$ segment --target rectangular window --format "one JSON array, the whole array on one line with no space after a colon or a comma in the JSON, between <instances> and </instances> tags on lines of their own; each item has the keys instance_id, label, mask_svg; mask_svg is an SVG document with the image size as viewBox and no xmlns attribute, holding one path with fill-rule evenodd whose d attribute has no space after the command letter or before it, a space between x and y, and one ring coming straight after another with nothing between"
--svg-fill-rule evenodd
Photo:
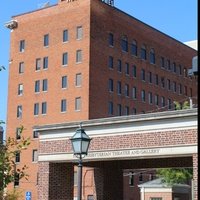
<instances>
[{"instance_id":1,"label":"rectangular window","mask_svg":"<svg viewBox=\"0 0 200 200\"><path fill-rule=\"evenodd\" d=\"M76 74L76 83L75 83L77 87L80 87L82 84L82 74L80 73L78 74Z\"/></svg>"},{"instance_id":2,"label":"rectangular window","mask_svg":"<svg viewBox=\"0 0 200 200\"><path fill-rule=\"evenodd\" d=\"M25 73L24 72L24 62L20 62L19 65L19 74Z\"/></svg>"},{"instance_id":3,"label":"rectangular window","mask_svg":"<svg viewBox=\"0 0 200 200\"><path fill-rule=\"evenodd\" d=\"M161 87L164 88L165 88L165 78L163 77L161 77Z\"/></svg>"},{"instance_id":4,"label":"rectangular window","mask_svg":"<svg viewBox=\"0 0 200 200\"><path fill-rule=\"evenodd\" d=\"M62 65L64 66L68 64L68 53L66 51L64 54L63 52L62 61Z\"/></svg>"},{"instance_id":5,"label":"rectangular window","mask_svg":"<svg viewBox=\"0 0 200 200\"><path fill-rule=\"evenodd\" d=\"M141 172L139 175L139 181L140 183L143 182L143 174Z\"/></svg>"},{"instance_id":6,"label":"rectangular window","mask_svg":"<svg viewBox=\"0 0 200 200\"><path fill-rule=\"evenodd\" d=\"M32 155L32 162L37 162L38 160L38 150L33 150Z\"/></svg>"},{"instance_id":7,"label":"rectangular window","mask_svg":"<svg viewBox=\"0 0 200 200\"><path fill-rule=\"evenodd\" d=\"M35 81L35 91L36 93L40 92L40 80L36 80L38 81Z\"/></svg>"},{"instance_id":8,"label":"rectangular window","mask_svg":"<svg viewBox=\"0 0 200 200\"><path fill-rule=\"evenodd\" d=\"M36 60L36 71L40 70L41 68L41 60L42 59L38 58Z\"/></svg>"},{"instance_id":9,"label":"rectangular window","mask_svg":"<svg viewBox=\"0 0 200 200\"><path fill-rule=\"evenodd\" d=\"M126 36L123 36L121 40L121 45L122 51L127 52L128 52L128 40Z\"/></svg>"},{"instance_id":10,"label":"rectangular window","mask_svg":"<svg viewBox=\"0 0 200 200\"><path fill-rule=\"evenodd\" d=\"M19 185L19 177L20 177L18 173L15 173L14 182L14 187L20 186Z\"/></svg>"},{"instance_id":11,"label":"rectangular window","mask_svg":"<svg viewBox=\"0 0 200 200\"><path fill-rule=\"evenodd\" d=\"M187 96L187 86L184 86L184 95Z\"/></svg>"},{"instance_id":12,"label":"rectangular window","mask_svg":"<svg viewBox=\"0 0 200 200\"><path fill-rule=\"evenodd\" d=\"M129 178L129 186L134 186L134 177L133 172L128 172L130 173Z\"/></svg>"},{"instance_id":13,"label":"rectangular window","mask_svg":"<svg viewBox=\"0 0 200 200\"><path fill-rule=\"evenodd\" d=\"M135 40L131 45L131 55L137 56L137 44Z\"/></svg>"},{"instance_id":14,"label":"rectangular window","mask_svg":"<svg viewBox=\"0 0 200 200\"><path fill-rule=\"evenodd\" d=\"M108 113L109 115L113 115L113 102L110 101L108 105Z\"/></svg>"},{"instance_id":15,"label":"rectangular window","mask_svg":"<svg viewBox=\"0 0 200 200\"><path fill-rule=\"evenodd\" d=\"M111 79L110 78L108 84L109 82L109 92L113 92L114 90L113 84L113 80Z\"/></svg>"},{"instance_id":16,"label":"rectangular window","mask_svg":"<svg viewBox=\"0 0 200 200\"><path fill-rule=\"evenodd\" d=\"M136 108L133 108L132 110L132 114L135 115L136 115L137 111Z\"/></svg>"},{"instance_id":17,"label":"rectangular window","mask_svg":"<svg viewBox=\"0 0 200 200\"><path fill-rule=\"evenodd\" d=\"M161 106L164 107L165 107L165 97L161 97Z\"/></svg>"},{"instance_id":18,"label":"rectangular window","mask_svg":"<svg viewBox=\"0 0 200 200\"><path fill-rule=\"evenodd\" d=\"M48 57L44 57L43 60L43 69L47 69L48 67Z\"/></svg>"},{"instance_id":19,"label":"rectangular window","mask_svg":"<svg viewBox=\"0 0 200 200\"><path fill-rule=\"evenodd\" d=\"M129 63L125 63L125 74L128 75L129 75Z\"/></svg>"},{"instance_id":20,"label":"rectangular window","mask_svg":"<svg viewBox=\"0 0 200 200\"><path fill-rule=\"evenodd\" d=\"M62 86L61 84L62 89L66 89L67 87L67 76L63 76L62 79Z\"/></svg>"},{"instance_id":21,"label":"rectangular window","mask_svg":"<svg viewBox=\"0 0 200 200\"><path fill-rule=\"evenodd\" d=\"M48 80L47 79L43 79L42 81L43 83L42 87L42 91L46 92L48 89Z\"/></svg>"},{"instance_id":22,"label":"rectangular window","mask_svg":"<svg viewBox=\"0 0 200 200\"><path fill-rule=\"evenodd\" d=\"M63 42L67 42L68 40L68 30L67 29L63 31Z\"/></svg>"},{"instance_id":23,"label":"rectangular window","mask_svg":"<svg viewBox=\"0 0 200 200\"><path fill-rule=\"evenodd\" d=\"M37 131L33 131L33 138L38 138L39 136L39 132Z\"/></svg>"},{"instance_id":24,"label":"rectangular window","mask_svg":"<svg viewBox=\"0 0 200 200\"><path fill-rule=\"evenodd\" d=\"M146 49L147 48L143 47L141 49L141 59L146 60Z\"/></svg>"},{"instance_id":25,"label":"rectangular window","mask_svg":"<svg viewBox=\"0 0 200 200\"><path fill-rule=\"evenodd\" d=\"M161 68L165 68L165 58L163 57L161 57Z\"/></svg>"},{"instance_id":26,"label":"rectangular window","mask_svg":"<svg viewBox=\"0 0 200 200\"><path fill-rule=\"evenodd\" d=\"M153 103L153 99L152 92L149 92L148 96L149 98L149 104L152 104Z\"/></svg>"},{"instance_id":27,"label":"rectangular window","mask_svg":"<svg viewBox=\"0 0 200 200\"><path fill-rule=\"evenodd\" d=\"M172 103L171 99L168 99L167 102L168 108L169 110L172 109Z\"/></svg>"},{"instance_id":28,"label":"rectangular window","mask_svg":"<svg viewBox=\"0 0 200 200\"><path fill-rule=\"evenodd\" d=\"M34 106L34 115L37 116L39 115L39 103L35 103Z\"/></svg>"},{"instance_id":29,"label":"rectangular window","mask_svg":"<svg viewBox=\"0 0 200 200\"><path fill-rule=\"evenodd\" d=\"M159 78L157 73L155 76L155 84L158 85L159 85Z\"/></svg>"},{"instance_id":30,"label":"rectangular window","mask_svg":"<svg viewBox=\"0 0 200 200\"><path fill-rule=\"evenodd\" d=\"M125 106L125 113L123 114L128 115L129 115L129 107L127 106Z\"/></svg>"},{"instance_id":31,"label":"rectangular window","mask_svg":"<svg viewBox=\"0 0 200 200\"><path fill-rule=\"evenodd\" d=\"M15 163L19 163L20 161L20 152L17 152L15 155Z\"/></svg>"},{"instance_id":32,"label":"rectangular window","mask_svg":"<svg viewBox=\"0 0 200 200\"><path fill-rule=\"evenodd\" d=\"M122 92L121 87L121 82L119 80L117 83L117 94L120 95L121 95Z\"/></svg>"},{"instance_id":33,"label":"rectangular window","mask_svg":"<svg viewBox=\"0 0 200 200\"><path fill-rule=\"evenodd\" d=\"M182 93L182 85L180 83L178 86L178 91L181 96Z\"/></svg>"},{"instance_id":34,"label":"rectangular window","mask_svg":"<svg viewBox=\"0 0 200 200\"><path fill-rule=\"evenodd\" d=\"M178 67L178 75L182 75L182 66L180 64Z\"/></svg>"},{"instance_id":35,"label":"rectangular window","mask_svg":"<svg viewBox=\"0 0 200 200\"><path fill-rule=\"evenodd\" d=\"M173 82L173 91L176 92L177 90L176 82Z\"/></svg>"},{"instance_id":36,"label":"rectangular window","mask_svg":"<svg viewBox=\"0 0 200 200\"><path fill-rule=\"evenodd\" d=\"M122 108L121 104L118 104L117 107L117 115L120 116L122 115Z\"/></svg>"},{"instance_id":37,"label":"rectangular window","mask_svg":"<svg viewBox=\"0 0 200 200\"><path fill-rule=\"evenodd\" d=\"M152 83L152 72L148 72L148 75L149 83Z\"/></svg>"},{"instance_id":38,"label":"rectangular window","mask_svg":"<svg viewBox=\"0 0 200 200\"><path fill-rule=\"evenodd\" d=\"M76 111L80 111L81 109L81 97L77 97L75 100L75 109Z\"/></svg>"},{"instance_id":39,"label":"rectangular window","mask_svg":"<svg viewBox=\"0 0 200 200\"><path fill-rule=\"evenodd\" d=\"M83 30L82 26L78 26L77 28L76 39L79 40L83 38Z\"/></svg>"},{"instance_id":40,"label":"rectangular window","mask_svg":"<svg viewBox=\"0 0 200 200\"><path fill-rule=\"evenodd\" d=\"M144 103L146 99L145 96L145 90L142 90L141 93L141 99Z\"/></svg>"},{"instance_id":41,"label":"rectangular window","mask_svg":"<svg viewBox=\"0 0 200 200\"><path fill-rule=\"evenodd\" d=\"M141 71L141 80L145 81L145 70L143 68Z\"/></svg>"},{"instance_id":42,"label":"rectangular window","mask_svg":"<svg viewBox=\"0 0 200 200\"><path fill-rule=\"evenodd\" d=\"M171 70L171 64L169 58L167 61L167 68L170 72Z\"/></svg>"},{"instance_id":43,"label":"rectangular window","mask_svg":"<svg viewBox=\"0 0 200 200\"><path fill-rule=\"evenodd\" d=\"M61 102L61 112L66 112L67 110L67 103L66 99L62 99Z\"/></svg>"},{"instance_id":44,"label":"rectangular window","mask_svg":"<svg viewBox=\"0 0 200 200\"><path fill-rule=\"evenodd\" d=\"M48 47L49 45L49 34L45 34L47 35L44 35L44 39L43 43L45 47Z\"/></svg>"},{"instance_id":45,"label":"rectangular window","mask_svg":"<svg viewBox=\"0 0 200 200\"><path fill-rule=\"evenodd\" d=\"M137 67L134 65L132 68L132 74L135 79L137 76Z\"/></svg>"},{"instance_id":46,"label":"rectangular window","mask_svg":"<svg viewBox=\"0 0 200 200\"><path fill-rule=\"evenodd\" d=\"M19 50L20 52L24 52L25 50L25 40L21 40L19 46Z\"/></svg>"},{"instance_id":47,"label":"rectangular window","mask_svg":"<svg viewBox=\"0 0 200 200\"><path fill-rule=\"evenodd\" d=\"M18 105L17 108L17 118L22 118L22 105Z\"/></svg>"},{"instance_id":48,"label":"rectangular window","mask_svg":"<svg viewBox=\"0 0 200 200\"><path fill-rule=\"evenodd\" d=\"M129 85L127 84L125 84L125 96L128 97L129 97Z\"/></svg>"},{"instance_id":49,"label":"rectangular window","mask_svg":"<svg viewBox=\"0 0 200 200\"><path fill-rule=\"evenodd\" d=\"M16 128L16 139L19 140L21 139L22 128L18 128L20 127Z\"/></svg>"},{"instance_id":50,"label":"rectangular window","mask_svg":"<svg viewBox=\"0 0 200 200\"><path fill-rule=\"evenodd\" d=\"M151 197L150 200L162 200L162 198L160 197Z\"/></svg>"},{"instance_id":51,"label":"rectangular window","mask_svg":"<svg viewBox=\"0 0 200 200\"><path fill-rule=\"evenodd\" d=\"M44 115L47 114L47 102L42 102L42 113L40 113Z\"/></svg>"},{"instance_id":52,"label":"rectangular window","mask_svg":"<svg viewBox=\"0 0 200 200\"><path fill-rule=\"evenodd\" d=\"M171 90L171 82L168 78L167 80L167 86L168 90Z\"/></svg>"},{"instance_id":53,"label":"rectangular window","mask_svg":"<svg viewBox=\"0 0 200 200\"><path fill-rule=\"evenodd\" d=\"M18 95L22 95L23 93L23 84L19 84L18 87Z\"/></svg>"},{"instance_id":54,"label":"rectangular window","mask_svg":"<svg viewBox=\"0 0 200 200\"><path fill-rule=\"evenodd\" d=\"M113 69L113 57L111 56L109 56L109 63L108 64L109 68Z\"/></svg>"},{"instance_id":55,"label":"rectangular window","mask_svg":"<svg viewBox=\"0 0 200 200\"><path fill-rule=\"evenodd\" d=\"M155 95L155 105L158 106L159 106L159 96L157 95Z\"/></svg>"},{"instance_id":56,"label":"rectangular window","mask_svg":"<svg viewBox=\"0 0 200 200\"><path fill-rule=\"evenodd\" d=\"M78 63L82 62L82 50L77 50L76 53L76 63Z\"/></svg>"},{"instance_id":57,"label":"rectangular window","mask_svg":"<svg viewBox=\"0 0 200 200\"><path fill-rule=\"evenodd\" d=\"M174 61L172 66L173 68L173 72L176 73L177 72L176 67L176 63Z\"/></svg>"},{"instance_id":58,"label":"rectangular window","mask_svg":"<svg viewBox=\"0 0 200 200\"><path fill-rule=\"evenodd\" d=\"M132 98L135 99L137 98L137 91L136 87L133 87L132 90Z\"/></svg>"},{"instance_id":59,"label":"rectangular window","mask_svg":"<svg viewBox=\"0 0 200 200\"><path fill-rule=\"evenodd\" d=\"M108 41L110 46L112 46L113 48L114 44L114 37L112 33L109 33L109 41Z\"/></svg>"},{"instance_id":60,"label":"rectangular window","mask_svg":"<svg viewBox=\"0 0 200 200\"><path fill-rule=\"evenodd\" d=\"M120 59L118 59L117 64L117 68L118 72L122 72L122 63ZM113 58L111 63L110 62L109 60L109 65L109 66L111 69L112 67L113 69ZM111 66L110 63L111 64L112 64Z\"/></svg>"}]
</instances>

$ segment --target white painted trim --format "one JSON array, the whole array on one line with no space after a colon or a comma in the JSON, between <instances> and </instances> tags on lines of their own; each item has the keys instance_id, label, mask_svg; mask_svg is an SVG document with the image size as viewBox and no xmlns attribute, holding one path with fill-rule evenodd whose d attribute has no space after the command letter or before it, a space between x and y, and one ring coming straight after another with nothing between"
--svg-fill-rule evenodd
<instances>
[{"instance_id":1,"label":"white painted trim","mask_svg":"<svg viewBox=\"0 0 200 200\"><path fill-rule=\"evenodd\" d=\"M148 133L153 133L160 132L175 131L188 130L197 129L197 121L196 124L191 126L179 127L182 125L178 124L174 127L171 127L170 129L170 124L166 124L165 127L159 127L159 128L155 126L149 127L129 127L131 128L125 127L117 127L110 129L103 129L103 128L99 130L98 129L94 130L85 130L87 133L91 138L100 137L118 136L123 135L137 134ZM49 134L42 134L39 136L40 140L40 141L63 140L71 138L74 135L75 131L69 131L65 133L57 132L51 133L49 130Z\"/></svg>"},{"instance_id":2,"label":"white painted trim","mask_svg":"<svg viewBox=\"0 0 200 200\"><path fill-rule=\"evenodd\" d=\"M144 189L145 188L145 195L147 193L168 193L166 192L171 193L172 193L172 188L149 188L144 187L144 188L142 187L141 189Z\"/></svg>"},{"instance_id":3,"label":"white painted trim","mask_svg":"<svg viewBox=\"0 0 200 200\"><path fill-rule=\"evenodd\" d=\"M156 148L128 149L124 150L98 151L90 151L87 156L84 160L87 161L110 160L127 159L133 159L152 158L167 157L182 156L186 156L191 155L195 153L197 153L197 144L192 146L173 147ZM57 153L55 154L39 154L38 162L39 161L46 161L50 162L50 161L54 162L58 161L61 162L66 161L70 162L78 159L72 154L74 153Z\"/></svg>"}]
</instances>

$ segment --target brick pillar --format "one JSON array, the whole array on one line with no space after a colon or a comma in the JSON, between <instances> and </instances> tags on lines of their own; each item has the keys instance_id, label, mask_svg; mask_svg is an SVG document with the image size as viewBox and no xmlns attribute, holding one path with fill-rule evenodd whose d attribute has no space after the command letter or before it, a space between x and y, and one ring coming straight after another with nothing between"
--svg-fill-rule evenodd
<instances>
[{"instance_id":1,"label":"brick pillar","mask_svg":"<svg viewBox=\"0 0 200 200\"><path fill-rule=\"evenodd\" d=\"M39 162L38 177L38 200L48 200L49 194L49 186L48 188L49 182L49 162Z\"/></svg>"},{"instance_id":2,"label":"brick pillar","mask_svg":"<svg viewBox=\"0 0 200 200\"><path fill-rule=\"evenodd\" d=\"M193 200L198 200L198 156L197 154L193 154Z\"/></svg>"},{"instance_id":3,"label":"brick pillar","mask_svg":"<svg viewBox=\"0 0 200 200\"><path fill-rule=\"evenodd\" d=\"M38 195L38 199L41 200L73 200L73 196L74 176L74 169L72 164L62 163L56 163L40 162L39 165L39 174Z\"/></svg>"},{"instance_id":4,"label":"brick pillar","mask_svg":"<svg viewBox=\"0 0 200 200\"><path fill-rule=\"evenodd\" d=\"M117 167L113 166L108 166L110 167L99 168L94 170L94 176L96 191L96 200L122 200L123 198L123 170Z\"/></svg>"}]
</instances>

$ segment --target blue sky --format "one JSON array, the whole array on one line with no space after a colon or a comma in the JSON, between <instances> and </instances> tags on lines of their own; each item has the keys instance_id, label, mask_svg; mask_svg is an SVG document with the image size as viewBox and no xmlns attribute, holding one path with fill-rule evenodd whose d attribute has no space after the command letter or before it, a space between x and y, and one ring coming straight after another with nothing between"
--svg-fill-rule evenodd
<instances>
[{"instance_id":1,"label":"blue sky","mask_svg":"<svg viewBox=\"0 0 200 200\"><path fill-rule=\"evenodd\" d=\"M174 38L182 42L197 40L197 0L132 0L115 0L115 7L116 7L125 12L144 22ZM7 1L2 1L0 9L0 66L2 65L6 66L7 70L0 73L0 120L6 121L7 103L8 74L9 70L8 62L9 58L10 31L4 27L4 23L10 20L11 16L30 11L34 10L44 3L48 2L48 0L5 0ZM49 0L50 4L52 5L57 3L57 0ZM4 130L6 125L3 125Z\"/></svg>"}]
</instances>

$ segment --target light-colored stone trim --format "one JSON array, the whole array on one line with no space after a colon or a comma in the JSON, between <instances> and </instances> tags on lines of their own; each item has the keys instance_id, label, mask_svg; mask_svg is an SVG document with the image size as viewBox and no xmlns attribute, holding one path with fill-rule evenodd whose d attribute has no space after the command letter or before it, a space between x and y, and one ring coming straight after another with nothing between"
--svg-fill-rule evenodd
<instances>
[{"instance_id":1,"label":"light-colored stone trim","mask_svg":"<svg viewBox=\"0 0 200 200\"><path fill-rule=\"evenodd\" d=\"M188 156L197 153L197 145L193 145L189 146L182 146L176 147L174 146L162 148L147 148L119 150L115 150L97 151L90 151L84 160L87 161L96 161L101 160L101 161L105 160L132 159L150 158L167 157L172 157L177 156L175 157L182 156ZM57 153L53 154L39 154L39 162L41 161L56 162L64 162L62 161L71 162L77 160L77 158L72 154L74 153Z\"/></svg>"}]
</instances>

